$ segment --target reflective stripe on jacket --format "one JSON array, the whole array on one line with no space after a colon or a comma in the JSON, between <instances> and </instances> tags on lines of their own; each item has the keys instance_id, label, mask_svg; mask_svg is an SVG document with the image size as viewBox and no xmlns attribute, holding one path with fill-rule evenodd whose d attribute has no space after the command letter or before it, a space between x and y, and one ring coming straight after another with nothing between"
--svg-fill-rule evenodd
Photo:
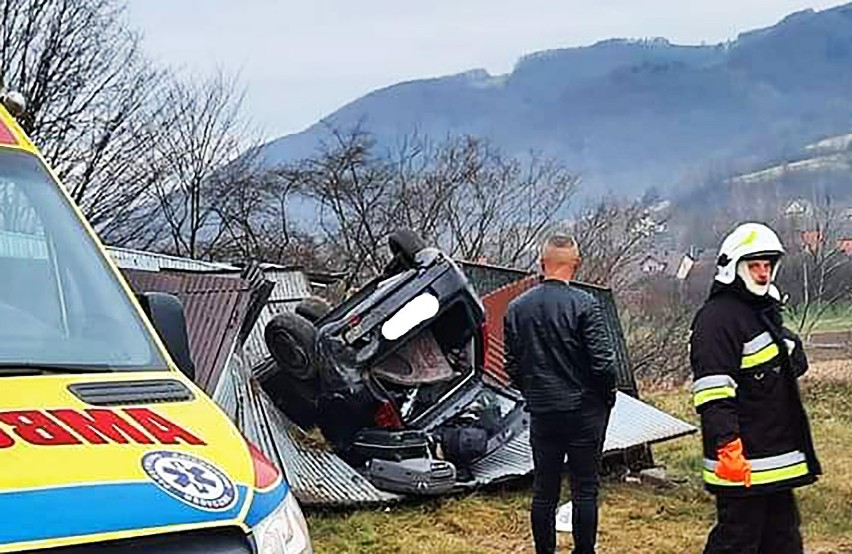
<instances>
[{"instance_id":1,"label":"reflective stripe on jacket","mask_svg":"<svg viewBox=\"0 0 852 554\"><path fill-rule=\"evenodd\" d=\"M821 471L814 449L807 417L800 397L796 378L807 370L807 359L797 336L783 327L778 306L770 299L759 299L735 284L731 286L716 286L693 322L690 344L690 357L693 373L693 405L700 415L705 459L703 477L708 490L715 493L750 494L795 487L813 482ZM714 474L718 448L736 438L742 438L745 455L752 465L752 487L745 489L744 483L725 481Z\"/></svg>"}]
</instances>

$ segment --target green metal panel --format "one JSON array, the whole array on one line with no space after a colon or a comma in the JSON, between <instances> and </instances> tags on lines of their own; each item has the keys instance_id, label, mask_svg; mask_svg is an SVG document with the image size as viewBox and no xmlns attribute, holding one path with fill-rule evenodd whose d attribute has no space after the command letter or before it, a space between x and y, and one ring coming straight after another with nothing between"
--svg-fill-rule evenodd
<instances>
[{"instance_id":1,"label":"green metal panel","mask_svg":"<svg viewBox=\"0 0 852 554\"><path fill-rule=\"evenodd\" d=\"M599 302L603 309L609 335L615 351L619 390L637 398L639 397L637 385L630 361L629 354L613 293L611 289L574 281L572 285L593 295ZM480 296L485 296L505 286L533 275L534 273L516 269L465 262L457 262L474 288Z\"/></svg>"}]
</instances>

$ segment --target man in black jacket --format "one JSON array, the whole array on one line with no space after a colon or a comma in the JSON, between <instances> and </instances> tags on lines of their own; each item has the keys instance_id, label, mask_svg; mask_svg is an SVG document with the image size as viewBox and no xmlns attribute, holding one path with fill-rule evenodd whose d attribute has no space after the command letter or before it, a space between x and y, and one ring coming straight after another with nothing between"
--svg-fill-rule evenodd
<instances>
[{"instance_id":1,"label":"man in black jacket","mask_svg":"<svg viewBox=\"0 0 852 554\"><path fill-rule=\"evenodd\" d=\"M542 283L514 300L509 306L504 322L506 370L515 386L524 396L531 414L531 442L534 458L534 486L531 515L532 526L537 554L552 554L556 547L555 516L561 488L561 472L566 456L572 492L574 554L594 554L597 531L598 470L609 413L615 401L616 385L614 354L600 306L592 296L569 284L580 264L579 248L571 237L555 234L545 242L541 254Z\"/></svg>"},{"instance_id":2,"label":"man in black jacket","mask_svg":"<svg viewBox=\"0 0 852 554\"><path fill-rule=\"evenodd\" d=\"M694 375L693 402L701 418L704 453L703 476L707 490L716 495L717 523L710 534L704 554L802 554L803 546L799 529L800 519L792 489L815 482L821 471L815 452L807 417L799 393L797 378L807 370L807 360L798 337L784 327L777 292L772 283L784 250L776 234L763 224L747 223L734 230L723 242L717 264L717 271L710 296L693 321L690 345L690 358Z\"/></svg>"}]
</instances>

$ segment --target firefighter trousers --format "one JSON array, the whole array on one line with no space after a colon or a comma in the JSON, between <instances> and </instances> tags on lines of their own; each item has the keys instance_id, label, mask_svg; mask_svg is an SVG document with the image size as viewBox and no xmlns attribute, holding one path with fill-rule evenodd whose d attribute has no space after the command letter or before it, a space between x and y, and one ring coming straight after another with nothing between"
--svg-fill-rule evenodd
<instances>
[{"instance_id":1,"label":"firefighter trousers","mask_svg":"<svg viewBox=\"0 0 852 554\"><path fill-rule=\"evenodd\" d=\"M737 497L722 495L717 496L717 523L710 533L704 554L803 554L803 543L800 531L800 516L793 490L788 490L762 495Z\"/></svg>"}]
</instances>

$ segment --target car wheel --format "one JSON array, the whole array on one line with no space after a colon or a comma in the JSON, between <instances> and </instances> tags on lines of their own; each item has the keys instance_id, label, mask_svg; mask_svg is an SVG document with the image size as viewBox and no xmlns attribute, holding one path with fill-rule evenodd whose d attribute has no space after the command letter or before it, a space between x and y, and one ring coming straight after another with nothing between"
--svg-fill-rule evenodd
<instances>
[{"instance_id":1,"label":"car wheel","mask_svg":"<svg viewBox=\"0 0 852 554\"><path fill-rule=\"evenodd\" d=\"M295 308L295 313L303 317L309 321L315 323L331 311L331 306L327 301L319 297L310 297L301 301Z\"/></svg>"},{"instance_id":2,"label":"car wheel","mask_svg":"<svg viewBox=\"0 0 852 554\"><path fill-rule=\"evenodd\" d=\"M396 256L400 257L409 265L413 265L415 257L419 252L427 247L426 242L418 235L410 229L400 229L390 235L388 241L391 252Z\"/></svg>"},{"instance_id":3,"label":"car wheel","mask_svg":"<svg viewBox=\"0 0 852 554\"><path fill-rule=\"evenodd\" d=\"M268 323L264 331L264 337L268 350L280 368L297 379L307 380L316 376L317 372L314 353L315 349L316 329L310 321L302 316L294 313L284 313L276 316Z\"/></svg>"},{"instance_id":4,"label":"car wheel","mask_svg":"<svg viewBox=\"0 0 852 554\"><path fill-rule=\"evenodd\" d=\"M308 429L316 425L318 417L317 406L317 398L319 390L319 385L317 379L302 380L294 378L290 373L282 370L276 362L272 361L261 370L255 373L260 385L278 409L292 421L304 429Z\"/></svg>"}]
</instances>

